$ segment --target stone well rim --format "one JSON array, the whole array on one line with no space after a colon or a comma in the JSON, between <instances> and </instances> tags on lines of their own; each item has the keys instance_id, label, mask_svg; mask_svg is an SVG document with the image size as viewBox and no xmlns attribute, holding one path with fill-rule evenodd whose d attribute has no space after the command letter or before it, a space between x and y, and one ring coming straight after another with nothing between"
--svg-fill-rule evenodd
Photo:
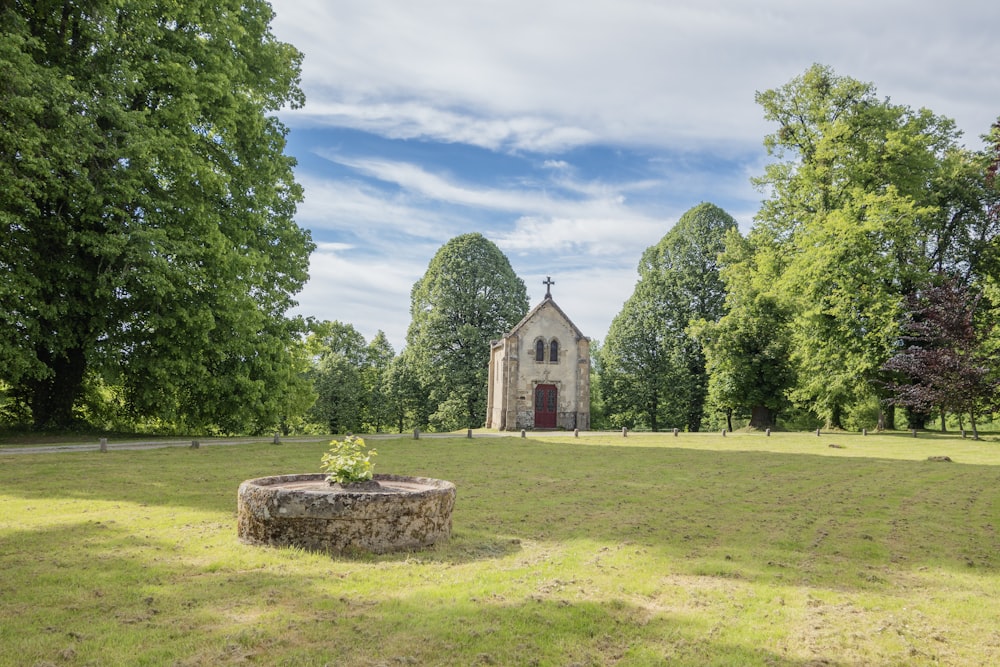
<instances>
[{"instance_id":1,"label":"stone well rim","mask_svg":"<svg viewBox=\"0 0 1000 667\"><path fill-rule=\"evenodd\" d=\"M379 483L380 488L374 489L359 486L353 489L351 485L329 484L326 473L300 473L269 476L247 480L240 485L240 489L258 488L278 493L307 496L327 496L332 495L359 498L402 495L411 496L433 495L453 493L456 489L455 485L450 481L426 477L375 473L372 480Z\"/></svg>"}]
</instances>

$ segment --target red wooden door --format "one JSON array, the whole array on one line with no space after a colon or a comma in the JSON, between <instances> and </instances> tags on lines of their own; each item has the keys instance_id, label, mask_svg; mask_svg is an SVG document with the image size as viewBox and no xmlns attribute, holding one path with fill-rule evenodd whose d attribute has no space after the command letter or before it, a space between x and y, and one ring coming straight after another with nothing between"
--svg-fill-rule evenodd
<instances>
[{"instance_id":1,"label":"red wooden door","mask_svg":"<svg viewBox=\"0 0 1000 667\"><path fill-rule=\"evenodd\" d=\"M535 393L535 409L534 424L536 428L555 428L557 420L558 395L556 386L548 384L541 384L536 386Z\"/></svg>"}]
</instances>

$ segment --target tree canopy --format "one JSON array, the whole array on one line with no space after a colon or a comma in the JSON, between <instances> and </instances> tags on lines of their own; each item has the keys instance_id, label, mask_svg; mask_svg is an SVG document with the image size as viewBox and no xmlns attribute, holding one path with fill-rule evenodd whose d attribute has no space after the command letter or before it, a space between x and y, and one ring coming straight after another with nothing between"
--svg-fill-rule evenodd
<instances>
[{"instance_id":1,"label":"tree canopy","mask_svg":"<svg viewBox=\"0 0 1000 667\"><path fill-rule=\"evenodd\" d=\"M948 274L972 285L988 272L998 229L985 213L982 158L959 145L954 122L923 109L915 110L878 98L874 86L835 74L831 69L817 64L785 85L756 95L766 118L778 127L764 142L774 160L755 183L768 195L755 219L750 251L766 253L767 261L743 263L751 273L763 269L762 293L788 318L789 352L798 380L788 388L788 399L825 419L830 427L844 426L843 414L873 399L885 399L882 366L893 353L906 297L927 286L934 274Z\"/></svg>"},{"instance_id":2,"label":"tree canopy","mask_svg":"<svg viewBox=\"0 0 1000 667\"><path fill-rule=\"evenodd\" d=\"M411 293L411 321L407 335L407 348L413 368L418 374L423 392L429 399L429 419L435 428L446 429L482 426L485 419L490 342L506 333L527 314L528 301L525 283L515 274L507 258L496 245L477 232L454 237L437 251L424 275L413 287Z\"/></svg>"},{"instance_id":3,"label":"tree canopy","mask_svg":"<svg viewBox=\"0 0 1000 667\"><path fill-rule=\"evenodd\" d=\"M38 427L69 425L85 385L107 387L119 397L123 412L135 418L152 418L235 431L272 428L290 408L280 397L301 387L302 377L291 348L302 324L285 316L307 276L311 237L291 219L302 194L292 175L293 159L283 154L285 129L270 112L305 100L298 85L301 54L270 34L271 8L264 0L198 0L167 4L145 0L42 0L0 4L0 219L4 237L0 255L0 379L10 384Z\"/></svg>"},{"instance_id":4,"label":"tree canopy","mask_svg":"<svg viewBox=\"0 0 1000 667\"><path fill-rule=\"evenodd\" d=\"M726 291L718 272L718 256L723 251L726 232L736 227L735 220L721 208L709 203L703 203L684 213L675 225L657 244L646 249L639 264L639 280L634 291L612 323L602 351L600 390L608 417L617 424L632 427L639 423L654 430L682 426L692 431L700 430L708 388L705 360L700 343L690 335L688 328L695 321L717 321L722 315Z\"/></svg>"}]
</instances>

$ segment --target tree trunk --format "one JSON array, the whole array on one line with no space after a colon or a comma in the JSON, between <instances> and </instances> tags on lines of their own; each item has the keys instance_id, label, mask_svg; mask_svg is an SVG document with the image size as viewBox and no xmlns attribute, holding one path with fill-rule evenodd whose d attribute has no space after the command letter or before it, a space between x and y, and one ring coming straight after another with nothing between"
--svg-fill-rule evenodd
<instances>
[{"instance_id":1,"label":"tree trunk","mask_svg":"<svg viewBox=\"0 0 1000 667\"><path fill-rule=\"evenodd\" d=\"M751 414L751 419L749 425L752 428L763 430L774 426L774 419L772 410L763 405L757 405L752 407Z\"/></svg>"},{"instance_id":2,"label":"tree trunk","mask_svg":"<svg viewBox=\"0 0 1000 667\"><path fill-rule=\"evenodd\" d=\"M53 372L49 377L32 381L27 385L30 393L28 400L31 408L34 427L38 430L52 428L69 428L74 422L73 407L82 390L82 385L86 367L86 359L83 349L75 348L54 357L49 350L38 350L39 359Z\"/></svg>"},{"instance_id":3,"label":"tree trunk","mask_svg":"<svg viewBox=\"0 0 1000 667\"><path fill-rule=\"evenodd\" d=\"M732 419L732 412L733 412L732 408L727 408L726 410L727 432L733 432Z\"/></svg>"},{"instance_id":4,"label":"tree trunk","mask_svg":"<svg viewBox=\"0 0 1000 667\"><path fill-rule=\"evenodd\" d=\"M979 437L974 412L970 412L970 418L973 434L973 439L978 441Z\"/></svg>"},{"instance_id":5,"label":"tree trunk","mask_svg":"<svg viewBox=\"0 0 1000 667\"><path fill-rule=\"evenodd\" d=\"M924 429L929 415L923 412L919 412L911 408L906 408L907 424L907 429Z\"/></svg>"},{"instance_id":6,"label":"tree trunk","mask_svg":"<svg viewBox=\"0 0 1000 667\"><path fill-rule=\"evenodd\" d=\"M842 417L843 410L841 405L838 403L832 406L830 415L826 425L828 430L835 429L843 430Z\"/></svg>"},{"instance_id":7,"label":"tree trunk","mask_svg":"<svg viewBox=\"0 0 1000 667\"><path fill-rule=\"evenodd\" d=\"M942 433L946 432L946 413L944 407L940 407L940 424Z\"/></svg>"},{"instance_id":8,"label":"tree trunk","mask_svg":"<svg viewBox=\"0 0 1000 667\"><path fill-rule=\"evenodd\" d=\"M886 405L884 414L885 420L882 426L883 430L890 431L896 431L896 405Z\"/></svg>"}]
</instances>

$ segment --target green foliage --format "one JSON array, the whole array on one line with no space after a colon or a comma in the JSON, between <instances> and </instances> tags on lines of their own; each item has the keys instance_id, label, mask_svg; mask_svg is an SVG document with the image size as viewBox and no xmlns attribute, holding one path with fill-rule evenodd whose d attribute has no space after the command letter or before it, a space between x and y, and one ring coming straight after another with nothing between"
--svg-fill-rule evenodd
<instances>
[{"instance_id":1,"label":"green foliage","mask_svg":"<svg viewBox=\"0 0 1000 667\"><path fill-rule=\"evenodd\" d=\"M711 204L703 203L686 212L658 244L646 249L639 265L639 280L632 295L612 322L601 356L600 392L611 424L632 427L640 424L652 430L684 426L692 432L701 429L708 384L704 355L700 343L690 335L688 328L693 321L716 321L723 313L725 290L718 271L718 256L724 248L723 240L727 231L736 227L735 221L723 210Z\"/></svg>"},{"instance_id":2,"label":"green foliage","mask_svg":"<svg viewBox=\"0 0 1000 667\"><path fill-rule=\"evenodd\" d=\"M837 75L827 67L815 65L786 85L757 95L766 119L779 127L764 139L769 154L777 159L756 182L769 196L756 217L755 232L768 239L783 262L771 276L769 292L787 308L791 337L789 350L800 374L790 398L822 416L830 427L843 427L845 414L883 395L881 367L894 351L904 298L927 285L933 273L947 273L972 283L984 277L1000 222L986 214L983 158L959 147L954 122L923 109L917 111L878 98L873 85Z\"/></svg>"},{"instance_id":3,"label":"green foliage","mask_svg":"<svg viewBox=\"0 0 1000 667\"><path fill-rule=\"evenodd\" d=\"M427 423L439 430L481 426L485 418L490 341L503 335L519 322L529 310L525 284L514 272L506 256L490 241L477 232L454 237L436 253L423 277L414 285L411 294L411 321L407 334L408 366L416 374L423 392L427 397Z\"/></svg>"},{"instance_id":4,"label":"green foliage","mask_svg":"<svg viewBox=\"0 0 1000 667\"><path fill-rule=\"evenodd\" d=\"M392 414L391 398L387 395L388 377L394 353L384 333L380 330L367 345L363 337L351 324L325 321L312 323L313 330L304 345L312 360L308 376L316 391L317 398L308 414L309 419L331 433L342 433L366 430L377 432L391 420Z\"/></svg>"},{"instance_id":5,"label":"green foliage","mask_svg":"<svg viewBox=\"0 0 1000 667\"><path fill-rule=\"evenodd\" d=\"M285 316L307 275L311 238L292 221L302 191L292 178L293 159L283 154L285 129L271 114L286 105L299 106L304 100L298 82L301 54L270 34L271 7L262 0L155 4L145 0L58 3L47 1L0 5L0 198L0 266L6 276L0 290L0 374L39 427L69 425L89 379L99 377L121 397L124 414L135 420L154 418L190 427L252 432L270 429L295 410L281 397L308 393L291 350L303 323Z\"/></svg>"},{"instance_id":6,"label":"green foliage","mask_svg":"<svg viewBox=\"0 0 1000 667\"><path fill-rule=\"evenodd\" d=\"M387 371L385 382L385 395L392 420L399 433L410 427L422 427L428 423L430 414L429 397L423 390L414 353L410 348L405 348L402 353L394 358Z\"/></svg>"},{"instance_id":7,"label":"green foliage","mask_svg":"<svg viewBox=\"0 0 1000 667\"><path fill-rule=\"evenodd\" d=\"M764 235L754 232L745 240L735 228L727 234L721 274L727 288L727 313L715 323L704 321L694 323L690 330L704 347L707 363L710 402L719 410L730 416L734 413L750 413L750 427L765 428L776 426L777 413L788 405L787 392L794 386L795 376L789 353L790 347L789 313L787 307L767 291L782 263L780 255Z\"/></svg>"},{"instance_id":8,"label":"green foliage","mask_svg":"<svg viewBox=\"0 0 1000 667\"><path fill-rule=\"evenodd\" d=\"M362 381L367 399L363 415L366 430L377 433L391 425L393 420L392 404L389 393L389 373L395 353L384 332L380 330L366 348L366 364L362 372Z\"/></svg>"},{"instance_id":9,"label":"green foliage","mask_svg":"<svg viewBox=\"0 0 1000 667\"><path fill-rule=\"evenodd\" d=\"M329 483L339 483L343 484L368 481L373 478L374 465L371 459L378 454L375 449L367 450L364 439L349 434L342 440L335 440L330 443L330 449L321 459L321 471L327 474Z\"/></svg>"}]
</instances>

